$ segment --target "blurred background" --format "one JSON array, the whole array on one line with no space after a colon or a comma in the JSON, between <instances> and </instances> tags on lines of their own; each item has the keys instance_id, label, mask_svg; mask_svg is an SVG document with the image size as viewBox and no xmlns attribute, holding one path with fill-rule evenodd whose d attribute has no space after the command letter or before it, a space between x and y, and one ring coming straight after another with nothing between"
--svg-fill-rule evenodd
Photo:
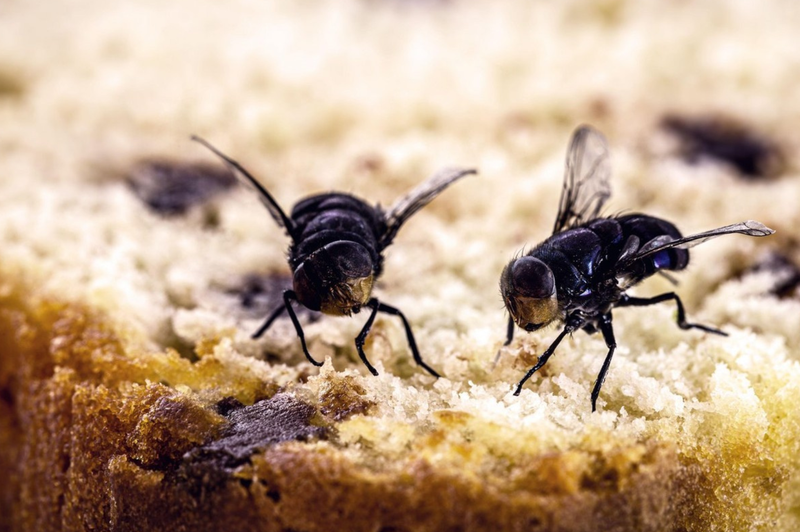
<instances>
[{"instance_id":1,"label":"blurred background","mask_svg":"<svg viewBox=\"0 0 800 532\"><path fill-rule=\"evenodd\" d=\"M285 270L286 240L252 197L239 196L216 211L204 212L194 226L220 228L224 236L185 230L186 245L159 229L192 198L169 198L153 183L187 165L220 165L188 137L198 133L241 162L264 183L287 210L303 195L331 189L349 191L386 205L443 165L477 166L481 175L445 193L407 226L388 255L386 288L415 299L420 317L443 326L485 323L488 331L504 330L496 278L511 255L548 237L555 216L568 137L577 125L590 122L608 136L614 167L609 213L640 210L673 220L686 234L754 217L779 231L765 246L780 253L775 266L797 277L800 177L797 172L800 69L800 4L794 1L652 2L613 0L582 2L363 0L271 2L251 1L145 0L125 4L88 0L63 3L4 0L0 5L0 229L5 257L30 259L57 254L52 241L83 241L83 248L65 247L60 265L79 257L106 307L132 305L139 288L116 281L128 270L164 279L169 298L180 307L198 304L192 290L207 280L189 281L197 240L207 243L202 260L224 286L223 275ZM682 282L691 309L726 278L757 266L756 243L731 237L703 251ZM90 240L85 212L107 209L120 218L99 241ZM119 236L122 228L172 253L143 256ZM458 321L439 311L441 297L461 309ZM136 197L157 219L132 210L122 197ZM173 187L183 191L198 179L193 169ZM50 266L42 271L56 277L71 268ZM795 295L796 280L781 291ZM142 303L142 320L150 314Z\"/></svg>"},{"instance_id":2,"label":"blurred background","mask_svg":"<svg viewBox=\"0 0 800 532\"><path fill-rule=\"evenodd\" d=\"M39 174L57 175L67 170L53 154L70 153L73 160L103 159L123 153L162 153L173 157L196 148L185 143L189 133L200 133L240 152L256 151L266 166L280 160L311 173L327 156L350 165L356 159L369 168L372 152L387 158L425 148L445 159L467 159L487 170L509 171L510 160L523 164L563 150L569 133L578 123L591 122L607 133L615 145L646 145L668 119L695 121L712 118L736 122L752 134L794 152L800 108L794 101L800 73L800 50L795 30L800 22L800 6L790 1L753 2L730 0L710 6L690 0L665 3L612 0L549 3L513 1L358 0L280 3L248 1L221 3L175 0L112 4L95 0L77 0L67 4L5 0L0 7L0 149L36 157ZM333 179L344 179L333 166Z\"/></svg>"}]
</instances>

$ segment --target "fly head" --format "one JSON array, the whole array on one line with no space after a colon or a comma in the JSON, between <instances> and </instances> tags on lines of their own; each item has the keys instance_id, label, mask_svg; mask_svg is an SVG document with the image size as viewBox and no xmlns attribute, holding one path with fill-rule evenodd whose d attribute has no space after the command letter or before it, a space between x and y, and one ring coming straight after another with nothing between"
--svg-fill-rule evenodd
<instances>
[{"instance_id":1,"label":"fly head","mask_svg":"<svg viewBox=\"0 0 800 532\"><path fill-rule=\"evenodd\" d=\"M369 300L374 280L374 262L369 252L361 244L350 241L337 241L326 245L308 256L295 270L293 278L293 287L299 301L309 309L333 315L348 315L359 312L361 308Z\"/></svg>"},{"instance_id":2,"label":"fly head","mask_svg":"<svg viewBox=\"0 0 800 532\"><path fill-rule=\"evenodd\" d=\"M560 312L556 292L555 279L551 270L545 263L535 257L526 256L512 260L502 271L500 286L505 305L515 323L521 328L529 332L534 331L549 324L560 317Z\"/></svg>"}]
</instances>

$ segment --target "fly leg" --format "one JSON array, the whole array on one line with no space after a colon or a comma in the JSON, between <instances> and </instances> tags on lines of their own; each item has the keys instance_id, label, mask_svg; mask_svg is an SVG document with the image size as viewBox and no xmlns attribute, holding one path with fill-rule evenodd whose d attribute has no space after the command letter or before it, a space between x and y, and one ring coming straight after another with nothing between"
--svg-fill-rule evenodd
<instances>
[{"instance_id":1,"label":"fly leg","mask_svg":"<svg viewBox=\"0 0 800 532\"><path fill-rule=\"evenodd\" d=\"M677 294L673 292L669 292L650 298L641 298L633 297L623 294L616 305L617 307L636 306L647 306L670 300L675 300L677 307L677 323L680 328L685 330L695 328L708 332L724 336L729 336L724 331L697 323L690 323L686 321L685 311L682 302Z\"/></svg>"},{"instance_id":2,"label":"fly leg","mask_svg":"<svg viewBox=\"0 0 800 532\"><path fill-rule=\"evenodd\" d=\"M503 345L504 347L509 345L513 339L515 324L513 318L509 316L507 331L507 336L506 340ZM502 348L497 351L492 367L492 371L497 365L499 360L502 353Z\"/></svg>"},{"instance_id":3,"label":"fly leg","mask_svg":"<svg viewBox=\"0 0 800 532\"><path fill-rule=\"evenodd\" d=\"M324 364L315 360L308 351L303 331L298 319L291 305L291 301L297 301L296 293L292 290L285 290L283 293L284 305L278 308L273 312L259 329L252 336L253 339L259 338L272 324L282 313L284 310L288 312L290 318L295 328L297 334L301 342L302 348L305 355L309 362L318 367Z\"/></svg>"},{"instance_id":4,"label":"fly leg","mask_svg":"<svg viewBox=\"0 0 800 532\"><path fill-rule=\"evenodd\" d=\"M506 346L510 344L513 339L514 334L515 324L513 319L510 315L509 318L507 332L507 337L505 343L502 345Z\"/></svg>"},{"instance_id":5,"label":"fly leg","mask_svg":"<svg viewBox=\"0 0 800 532\"><path fill-rule=\"evenodd\" d=\"M600 392L601 387L606 377L616 346L612 324L612 316L610 312L600 317L599 322L599 327L606 344L609 349L591 393L592 412L596 412L596 402Z\"/></svg>"},{"instance_id":6,"label":"fly leg","mask_svg":"<svg viewBox=\"0 0 800 532\"><path fill-rule=\"evenodd\" d=\"M363 349L366 338L372 326L380 304L376 298L371 298L367 304L372 310L365 324L359 334L355 339L355 343L359 356L361 360L372 374L372 375L377 376L378 374L377 370L370 364Z\"/></svg>"},{"instance_id":7,"label":"fly leg","mask_svg":"<svg viewBox=\"0 0 800 532\"><path fill-rule=\"evenodd\" d=\"M286 304L284 300L284 304L279 307L268 317L260 328L256 332L252 334L251 338L256 339L260 338L268 329L272 324L286 309Z\"/></svg>"},{"instance_id":8,"label":"fly leg","mask_svg":"<svg viewBox=\"0 0 800 532\"><path fill-rule=\"evenodd\" d=\"M572 325L568 323L554 341L543 354L539 358L537 362L527 373L518 384L516 391L514 393L515 397L519 395L525 382L539 369L546 363L564 337L568 334L571 334L576 328Z\"/></svg>"},{"instance_id":9,"label":"fly leg","mask_svg":"<svg viewBox=\"0 0 800 532\"><path fill-rule=\"evenodd\" d=\"M397 308L378 302L379 301L373 297L367 305L371 305L374 300L375 308L377 311L401 317L404 326L409 346L412 352L413 358L418 365L425 369L428 373L437 378L441 376L423 361L421 357L409 323L403 313Z\"/></svg>"}]
</instances>

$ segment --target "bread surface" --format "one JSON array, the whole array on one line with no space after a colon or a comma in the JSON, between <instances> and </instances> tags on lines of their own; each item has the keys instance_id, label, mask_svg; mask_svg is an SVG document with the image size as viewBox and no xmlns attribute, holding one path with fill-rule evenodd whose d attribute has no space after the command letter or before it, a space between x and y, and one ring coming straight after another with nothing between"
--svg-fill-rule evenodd
<instances>
[{"instance_id":1,"label":"bread surface","mask_svg":"<svg viewBox=\"0 0 800 532\"><path fill-rule=\"evenodd\" d=\"M529 5L524 2L355 2L275 5L173 1L115 6L84 0L67 7L11 2L0 8L0 435L0 529L5 530L563 530L796 530L800 522L800 313L796 229L800 224L795 90L800 51L791 44L800 16L791 2L651 5L615 1ZM778 230L771 238L724 237L696 248L677 288L657 277L634 289L637 296L677 290L691 320L723 328L727 338L678 329L671 304L614 312L618 348L594 414L588 396L607 349L599 335L574 334L516 398L513 386L555 337L556 328L525 334L503 349L506 320L498 290L499 272L515 254L548 237L556 214L567 142L574 127L587 121L608 135L614 169L608 214L641 211L671 220L686 234L752 218ZM238 185L189 135L205 136L257 176L286 210L308 194L338 189L387 206L443 166L477 167L481 174L455 184L408 222L389 249L376 294L408 315L424 359L444 376L436 381L413 364L399 320L379 317L365 350L381 375L373 378L360 363L353 341L367 317L335 318L299 311L312 354L326 362L319 370L306 361L290 321L281 319L259 341L249 338L292 283L284 255L289 241L250 191ZM748 158L725 156L729 147Z\"/></svg>"}]
</instances>

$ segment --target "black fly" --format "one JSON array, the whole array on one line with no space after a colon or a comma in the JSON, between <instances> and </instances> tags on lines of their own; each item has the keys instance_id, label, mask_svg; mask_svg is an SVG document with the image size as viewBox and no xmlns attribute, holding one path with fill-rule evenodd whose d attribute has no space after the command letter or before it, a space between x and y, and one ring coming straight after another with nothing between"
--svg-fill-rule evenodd
<instances>
[{"instance_id":1,"label":"black fly","mask_svg":"<svg viewBox=\"0 0 800 532\"><path fill-rule=\"evenodd\" d=\"M291 239L287 260L293 272L293 290L283 291L284 304L276 309L252 336L259 338L285 310L288 314L300 339L303 351L309 362L317 366L323 365L313 358L307 348L303 331L291 304L296 301L310 309L332 315L345 316L360 312L362 307L369 307L372 311L355 341L359 357L373 375L379 374L366 357L363 346L378 312L400 316L414 360L434 377L440 375L422 360L408 321L400 310L371 297L372 286L383 270L383 251L392 242L403 223L455 181L476 171L460 169L445 169L436 174L386 210L345 193L326 193L308 197L295 204L289 217L264 187L237 162L223 154L202 138L192 137L222 159L235 173L244 177L249 185L255 188L262 202L279 226L283 228Z\"/></svg>"},{"instance_id":2,"label":"black fly","mask_svg":"<svg viewBox=\"0 0 800 532\"><path fill-rule=\"evenodd\" d=\"M677 325L683 329L695 328L726 336L721 330L687 321L682 303L677 294L670 292L650 298L638 298L627 295L626 290L654 274L685 269L689 260L688 248L722 235L736 233L759 237L773 234L773 230L756 221L747 221L684 237L671 222L651 216L637 213L614 217L601 217L600 212L610 195L610 169L607 144L602 134L584 125L574 133L567 153L565 175L558 213L552 235L524 256L512 260L502 272L500 283L502 297L510 314L505 345L512 341L515 323L529 333L556 321L564 322L564 328L518 384L515 395L519 394L525 382L544 365L565 336L581 329L590 334L600 330L609 349L591 393L592 411L596 411L596 402L616 347L612 323L612 309L619 307L646 306L674 299L677 306Z\"/></svg>"}]
</instances>

